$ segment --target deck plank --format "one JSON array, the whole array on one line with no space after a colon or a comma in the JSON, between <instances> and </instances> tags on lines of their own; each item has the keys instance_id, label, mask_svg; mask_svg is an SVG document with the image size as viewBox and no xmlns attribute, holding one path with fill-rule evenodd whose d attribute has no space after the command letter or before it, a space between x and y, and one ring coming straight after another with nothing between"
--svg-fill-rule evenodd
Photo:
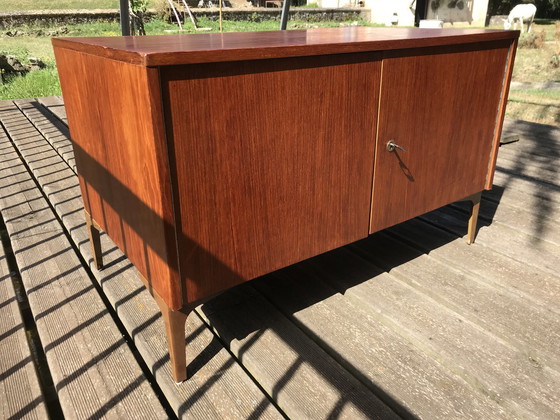
<instances>
[{"instance_id":1,"label":"deck plank","mask_svg":"<svg viewBox=\"0 0 560 420\"><path fill-rule=\"evenodd\" d=\"M499 151L501 166L507 168L512 171L522 171L526 168L532 171L537 170L541 172L535 174L537 178L541 178L541 174L544 174L545 179L550 176L556 176L553 180L557 180L557 172L554 164L558 157L556 152L552 151L546 154L540 155L534 153L529 150L520 150L520 148L525 147L525 142L518 145L515 144L502 146Z\"/></svg>"},{"instance_id":2,"label":"deck plank","mask_svg":"<svg viewBox=\"0 0 560 420\"><path fill-rule=\"evenodd\" d=\"M552 150L558 151L560 146L560 127L551 125L542 124L519 120L509 119L505 119L503 127L503 136L508 136L518 134L521 138L521 142L527 143L532 147L528 148L533 152L540 153L545 150L547 153ZM523 150L528 150L525 146Z\"/></svg>"},{"instance_id":3,"label":"deck plank","mask_svg":"<svg viewBox=\"0 0 560 420\"><path fill-rule=\"evenodd\" d=\"M195 340L188 345L189 356L195 361L188 368L195 375L179 387L172 383L163 323L157 306L141 282L138 272L104 233L101 238L105 268L101 271L93 270L94 276L105 292L172 407L178 416L199 419L244 419L252 416L265 419L282 418L280 414L246 374L194 312L188 317L186 334ZM21 139L15 138L16 144L45 192L77 247L93 268L93 261L86 229L80 192L77 176L62 158L47 142L37 129L33 134ZM44 130L55 131L56 125L50 127L41 114L27 113L32 122L38 121ZM31 125L20 111L18 123L31 129ZM35 156L36 150L43 150L39 161ZM65 136L65 132L59 131L55 136Z\"/></svg>"},{"instance_id":4,"label":"deck plank","mask_svg":"<svg viewBox=\"0 0 560 420\"><path fill-rule=\"evenodd\" d=\"M534 241L547 241L555 245L560 245L560 219L555 219L547 215L535 215L534 212L529 211L528 207L522 208L512 206L505 200L499 203L486 199L487 195L484 191L482 201L480 207L478 226L481 227L496 223L502 224L532 237ZM455 203L450 207L461 210L466 218L470 210L470 203L463 202Z\"/></svg>"},{"instance_id":5,"label":"deck plank","mask_svg":"<svg viewBox=\"0 0 560 420\"><path fill-rule=\"evenodd\" d=\"M0 142L5 158L0 162L2 170L0 178L6 180L1 191L0 206L37 327L63 411L66 418L125 418L136 417L139 410L145 418L163 418L165 412L127 345L65 236L60 225L14 149L6 133L2 129ZM0 120L8 133L24 139L29 146L30 132L13 116L13 112L20 112L5 103L0 103Z\"/></svg>"},{"instance_id":6,"label":"deck plank","mask_svg":"<svg viewBox=\"0 0 560 420\"><path fill-rule=\"evenodd\" d=\"M529 265L540 271L545 271L554 275L560 274L560 246L548 241L543 241L538 237L521 232L515 228L497 222L489 226L483 226L477 231L476 242L503 254L513 260ZM422 219L443 227L459 236L463 237L467 233L466 218L463 213L451 207L447 207L422 215ZM508 238L506 246L504 238Z\"/></svg>"},{"instance_id":7,"label":"deck plank","mask_svg":"<svg viewBox=\"0 0 560 420\"><path fill-rule=\"evenodd\" d=\"M483 193L485 199L497 203L506 202L509 206L530 212L532 218L542 217L554 220L559 220L560 216L560 204L553 194L548 191L541 192L533 190L527 185L523 185L518 182L510 182L506 180L496 180L492 189Z\"/></svg>"},{"instance_id":8,"label":"deck plank","mask_svg":"<svg viewBox=\"0 0 560 420\"><path fill-rule=\"evenodd\" d=\"M555 210L560 202L560 198L558 198L557 193L560 192L560 187L547 182L544 182L539 178L532 175L528 175L518 172L507 170L498 165L494 181L495 185L502 188L515 188L519 191L539 198L548 200L555 203ZM526 204L526 200L521 200L521 203Z\"/></svg>"},{"instance_id":9,"label":"deck plank","mask_svg":"<svg viewBox=\"0 0 560 420\"><path fill-rule=\"evenodd\" d=\"M51 146L62 158L70 167L76 173L76 168L72 143L70 139L68 127L61 121L53 116L51 107L46 107L35 99L23 99L14 101L15 104L21 111L32 123L48 142ZM59 106L63 107L63 103Z\"/></svg>"},{"instance_id":10,"label":"deck plank","mask_svg":"<svg viewBox=\"0 0 560 420\"><path fill-rule=\"evenodd\" d=\"M37 98L37 101L44 106L61 121L67 124L68 123L67 118L66 111L64 105L63 98L60 96L51 96L49 97L43 97Z\"/></svg>"},{"instance_id":11,"label":"deck plank","mask_svg":"<svg viewBox=\"0 0 560 420\"><path fill-rule=\"evenodd\" d=\"M526 355L527 361L531 358L550 362L548 367L560 372L560 361L556 351L560 346L560 318L553 308L520 299L518 294L505 288L499 288L486 279L487 272L482 275L478 275L456 269L394 239L385 235L379 235L379 239L373 237L356 245L355 250L373 263L386 269L391 269L391 274L408 285L415 288L446 307L454 311ZM517 364L519 370L525 366Z\"/></svg>"},{"instance_id":12,"label":"deck plank","mask_svg":"<svg viewBox=\"0 0 560 420\"><path fill-rule=\"evenodd\" d=\"M560 147L560 128L506 120L504 135L518 134L521 141L500 148L494 191L484 192L477 243L468 247L461 237L466 231L468 204L456 203L373 235L365 240L293 266L228 291L194 311L188 321L190 370L195 375L179 387L171 382L163 326L156 305L143 286L134 267L103 233L102 238L106 270L91 270L177 415L186 418L295 418L386 418L393 416L443 419L456 418L560 418L560 398L555 390L560 387L560 285L558 253L560 242L560 196L557 164ZM53 97L17 101L9 106L19 116L10 129L20 151L56 213L82 257L93 267L78 185L62 99ZM48 206L16 166L6 164L13 172L11 191L0 190L14 202L2 210L12 227L11 238L25 254L58 241L61 229ZM71 279L75 270L84 268L61 257L58 271ZM59 288L71 305L77 293L62 279ZM38 256L26 256L25 264L45 265ZM63 256L67 251L57 244L58 253ZM17 201L18 194L24 194L25 201Z\"/></svg>"},{"instance_id":13,"label":"deck plank","mask_svg":"<svg viewBox=\"0 0 560 420\"><path fill-rule=\"evenodd\" d=\"M278 272L260 281L255 282L255 286L281 309L287 317L294 318L304 331L344 366L375 392L380 394L383 400L403 417L460 419L465 418L508 418L507 411L496 402L476 389L428 355L423 349L414 347L409 339L401 334L376 311L370 310L370 306L354 299L350 293L339 290L341 279L345 279L356 285L366 282L372 283L372 287L376 287L376 279L370 280L373 272L359 273L347 252L343 249ZM329 259L328 274L322 271L322 258Z\"/></svg>"},{"instance_id":14,"label":"deck plank","mask_svg":"<svg viewBox=\"0 0 560 420\"><path fill-rule=\"evenodd\" d=\"M216 330L232 351L259 380L260 385L273 396L288 417L295 419L324 419L328 418L347 419L389 419L398 418L376 395L337 363L318 345L288 320L264 298L253 290L250 285L244 284L213 299L202 307L202 314Z\"/></svg>"},{"instance_id":15,"label":"deck plank","mask_svg":"<svg viewBox=\"0 0 560 420\"><path fill-rule=\"evenodd\" d=\"M554 389L560 378L556 372L545 367L538 370L525 353L514 348L502 338L484 329L481 323L458 310L459 300L453 299L454 305L450 307L441 299L434 299L434 294L442 292L436 287L447 281L453 284L453 278L448 278L431 264L414 265L420 258L410 259L401 255L398 248L393 250L402 265L397 265L395 261L386 262L392 267L391 274L384 272L375 276L371 281L356 282L356 278L367 278L369 273L382 271L359 258L345 254L344 276L340 275L341 268L335 263L336 259L331 256L319 259L314 270L323 278L345 291L345 296L357 300L371 311L384 319L393 329L409 339L411 343L462 378L475 389L504 408L509 418L529 417L533 414L543 418L553 418L558 416L558 396ZM353 250L369 259L381 248L393 252L391 245L382 237L377 247L370 249L374 241L370 238L352 246ZM408 281L402 281L401 267L408 267L413 274L408 273ZM417 269L419 265L423 268L423 273ZM500 308L492 307L490 313ZM486 418L495 418L495 413ZM454 289L448 285L447 290Z\"/></svg>"},{"instance_id":16,"label":"deck plank","mask_svg":"<svg viewBox=\"0 0 560 420\"><path fill-rule=\"evenodd\" d=\"M7 419L27 418L32 419L43 419L47 417L47 413L43 395L42 395L31 352L27 342L26 333L12 281L12 275L7 262L7 255L2 243L0 241L0 418ZM0 232L0 234L7 236L7 232Z\"/></svg>"},{"instance_id":17,"label":"deck plank","mask_svg":"<svg viewBox=\"0 0 560 420\"><path fill-rule=\"evenodd\" d=\"M506 120L504 126L504 136L516 135L520 138L519 142L506 145L500 148L496 177L494 182L498 200L503 196L507 199L511 198L514 205L537 209L537 213L554 210L553 218L556 220L560 219L559 212L560 194L558 162L560 158L560 129L557 127L512 120Z\"/></svg>"},{"instance_id":18,"label":"deck plank","mask_svg":"<svg viewBox=\"0 0 560 420\"><path fill-rule=\"evenodd\" d=\"M557 171L553 168L548 167L548 165L540 166L542 165L527 164L520 162L518 158L514 160L510 160L506 158L501 158L497 168L498 174L503 174L508 177L513 176L518 177L531 182L542 184L546 187L554 188L556 191L560 191L560 187L558 185L559 176ZM501 179L499 175L497 179ZM531 160L532 163L535 160Z\"/></svg>"},{"instance_id":19,"label":"deck plank","mask_svg":"<svg viewBox=\"0 0 560 420\"><path fill-rule=\"evenodd\" d=\"M494 287L499 288L505 292L515 293L518 299L532 302L536 305L544 307L556 313L560 313L560 281L557 275L543 271L519 261L512 260L507 256L488 247L480 246L475 241L475 246L468 246L463 239L440 228L424 222L418 218L390 228L386 232L405 241L444 264L455 268L463 273L471 273L487 282Z\"/></svg>"}]
</instances>

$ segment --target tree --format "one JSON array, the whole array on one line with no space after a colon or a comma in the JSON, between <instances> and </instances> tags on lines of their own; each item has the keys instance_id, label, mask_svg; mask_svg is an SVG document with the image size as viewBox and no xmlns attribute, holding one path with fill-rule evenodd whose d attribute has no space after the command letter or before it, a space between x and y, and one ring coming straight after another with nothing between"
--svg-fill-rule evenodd
<instances>
[{"instance_id":1,"label":"tree","mask_svg":"<svg viewBox=\"0 0 560 420\"><path fill-rule=\"evenodd\" d=\"M146 35L144 24L144 15L147 9L148 0L129 0L129 5L131 21L131 35Z\"/></svg>"}]
</instances>

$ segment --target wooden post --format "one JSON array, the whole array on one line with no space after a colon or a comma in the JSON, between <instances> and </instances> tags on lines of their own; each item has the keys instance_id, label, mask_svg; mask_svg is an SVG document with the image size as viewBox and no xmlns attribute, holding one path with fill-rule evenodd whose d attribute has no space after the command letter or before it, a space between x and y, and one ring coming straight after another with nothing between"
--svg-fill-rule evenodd
<instances>
[{"instance_id":1,"label":"wooden post","mask_svg":"<svg viewBox=\"0 0 560 420\"><path fill-rule=\"evenodd\" d=\"M281 16L280 30L286 30L287 26L288 17L289 17L290 0L284 0Z\"/></svg>"},{"instance_id":2,"label":"wooden post","mask_svg":"<svg viewBox=\"0 0 560 420\"><path fill-rule=\"evenodd\" d=\"M219 0L219 28L220 32L223 32L223 16L222 12L223 6L223 0Z\"/></svg>"},{"instance_id":3,"label":"wooden post","mask_svg":"<svg viewBox=\"0 0 560 420\"><path fill-rule=\"evenodd\" d=\"M130 23L129 8L129 4L128 0L120 0L120 16L121 32L123 36L129 36L130 34Z\"/></svg>"}]
</instances>

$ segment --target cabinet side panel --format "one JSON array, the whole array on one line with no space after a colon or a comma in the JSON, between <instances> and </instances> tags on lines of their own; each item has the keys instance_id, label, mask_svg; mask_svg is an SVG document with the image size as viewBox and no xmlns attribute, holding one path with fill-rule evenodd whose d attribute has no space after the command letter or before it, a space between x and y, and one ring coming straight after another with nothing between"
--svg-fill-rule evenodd
<instances>
[{"instance_id":1,"label":"cabinet side panel","mask_svg":"<svg viewBox=\"0 0 560 420\"><path fill-rule=\"evenodd\" d=\"M179 238L181 265L189 301L199 299L237 284L367 236L368 231L375 130L380 71L378 56L370 53L193 65L162 69L162 86L165 106L171 118L165 121L174 151L182 233Z\"/></svg>"},{"instance_id":2,"label":"cabinet side panel","mask_svg":"<svg viewBox=\"0 0 560 420\"><path fill-rule=\"evenodd\" d=\"M488 190L492 188L493 180L495 172L497 159L505 114L508 98L509 91L517 48L518 43L516 38L511 44L509 51L507 67L506 67L504 75L504 80L502 88L502 95L500 103L500 107L496 124L493 147L489 167L487 179L485 187Z\"/></svg>"},{"instance_id":3,"label":"cabinet side panel","mask_svg":"<svg viewBox=\"0 0 560 420\"><path fill-rule=\"evenodd\" d=\"M375 232L483 190L486 183L498 116L510 41L501 41L470 45L434 48L388 53L383 61L382 84L370 232ZM391 140L408 151L387 151L387 143Z\"/></svg>"},{"instance_id":4,"label":"cabinet side panel","mask_svg":"<svg viewBox=\"0 0 560 420\"><path fill-rule=\"evenodd\" d=\"M85 208L132 262L156 292L174 309L182 305L177 263L176 242L172 209L170 180L160 95L158 71L56 47L55 53L75 154Z\"/></svg>"}]
</instances>

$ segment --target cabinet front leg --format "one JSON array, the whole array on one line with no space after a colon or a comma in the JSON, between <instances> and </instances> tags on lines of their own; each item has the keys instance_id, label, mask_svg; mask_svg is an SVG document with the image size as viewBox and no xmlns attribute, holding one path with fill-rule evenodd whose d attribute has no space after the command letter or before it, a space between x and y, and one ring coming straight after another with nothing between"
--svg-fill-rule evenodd
<instances>
[{"instance_id":1,"label":"cabinet front leg","mask_svg":"<svg viewBox=\"0 0 560 420\"><path fill-rule=\"evenodd\" d=\"M95 266L98 270L102 269L103 265L101 246L100 237L100 232L99 228L92 218L90 214L86 211L84 211L89 238L93 256Z\"/></svg>"},{"instance_id":2,"label":"cabinet front leg","mask_svg":"<svg viewBox=\"0 0 560 420\"><path fill-rule=\"evenodd\" d=\"M470 244L474 243L476 233L478 216L479 212L480 205L482 192L473 195L467 198L472 204L471 214L469 219L468 226L467 242L470 246Z\"/></svg>"},{"instance_id":3,"label":"cabinet front leg","mask_svg":"<svg viewBox=\"0 0 560 420\"><path fill-rule=\"evenodd\" d=\"M166 336L168 344L173 379L178 384L186 380L187 376L185 342L185 326L188 315L193 308L189 307L187 310L183 309L174 311L170 309L164 301L158 296L154 294L155 299L162 314L166 330Z\"/></svg>"}]
</instances>

